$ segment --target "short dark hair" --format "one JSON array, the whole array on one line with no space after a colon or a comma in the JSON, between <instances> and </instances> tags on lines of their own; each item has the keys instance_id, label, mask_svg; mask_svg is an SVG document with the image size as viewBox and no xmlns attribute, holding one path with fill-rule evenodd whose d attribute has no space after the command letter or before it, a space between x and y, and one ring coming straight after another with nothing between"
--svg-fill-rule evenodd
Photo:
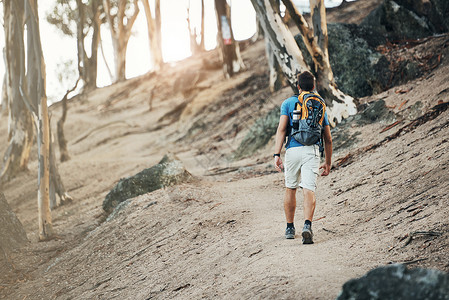
<instances>
[{"instance_id":1,"label":"short dark hair","mask_svg":"<svg viewBox=\"0 0 449 300\"><path fill-rule=\"evenodd\" d=\"M304 91L312 91L314 87L314 83L315 79L313 75L313 74L308 71L305 71L297 75L297 80L299 88Z\"/></svg>"}]
</instances>

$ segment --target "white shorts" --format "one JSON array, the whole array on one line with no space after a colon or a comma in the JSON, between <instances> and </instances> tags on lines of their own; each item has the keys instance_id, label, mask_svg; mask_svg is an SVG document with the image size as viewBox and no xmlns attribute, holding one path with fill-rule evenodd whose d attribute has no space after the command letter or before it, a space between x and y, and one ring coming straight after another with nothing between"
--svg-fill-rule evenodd
<instances>
[{"instance_id":1,"label":"white shorts","mask_svg":"<svg viewBox=\"0 0 449 300\"><path fill-rule=\"evenodd\" d=\"M320 160L320 154L318 145L307 146L293 147L286 150L284 166L285 168L285 184L287 188L295 189L299 187L314 191L316 190L316 184ZM299 177L302 179L298 182Z\"/></svg>"}]
</instances>

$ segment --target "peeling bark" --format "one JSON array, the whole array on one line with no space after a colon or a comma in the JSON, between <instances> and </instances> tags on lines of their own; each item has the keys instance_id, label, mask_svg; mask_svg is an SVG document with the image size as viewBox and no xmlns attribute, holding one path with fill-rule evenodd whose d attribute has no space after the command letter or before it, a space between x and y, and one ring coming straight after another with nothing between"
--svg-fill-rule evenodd
<instances>
[{"instance_id":1,"label":"peeling bark","mask_svg":"<svg viewBox=\"0 0 449 300\"><path fill-rule=\"evenodd\" d=\"M274 54L284 74L288 80L290 85L295 92L296 90L296 75L304 71L309 70L309 68L305 62L301 52L291 32L283 22L279 14L277 14L268 0L251 0L258 17L266 39L267 39L271 46Z\"/></svg>"},{"instance_id":2,"label":"peeling bark","mask_svg":"<svg viewBox=\"0 0 449 300\"><path fill-rule=\"evenodd\" d=\"M273 50L271 44L266 39L266 53L270 72L269 77L269 87L271 92L274 92L280 90L280 89L288 84L288 82L284 75L278 62L277 63L276 57L273 52Z\"/></svg>"}]
</instances>

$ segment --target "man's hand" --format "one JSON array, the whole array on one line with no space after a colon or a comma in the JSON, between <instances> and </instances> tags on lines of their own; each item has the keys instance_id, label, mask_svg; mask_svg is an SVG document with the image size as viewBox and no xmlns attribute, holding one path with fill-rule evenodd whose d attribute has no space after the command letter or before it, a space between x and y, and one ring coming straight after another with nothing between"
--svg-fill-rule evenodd
<instances>
[{"instance_id":1,"label":"man's hand","mask_svg":"<svg viewBox=\"0 0 449 300\"><path fill-rule=\"evenodd\" d=\"M325 163L321 165L319 169L321 169L319 170L323 169L323 173L322 171L321 176L327 176L330 172L331 167L330 164Z\"/></svg>"},{"instance_id":2,"label":"man's hand","mask_svg":"<svg viewBox=\"0 0 449 300\"><path fill-rule=\"evenodd\" d=\"M282 172L284 168L281 158L279 156L275 156L274 159L275 161L274 162L276 170L279 170L277 171Z\"/></svg>"}]
</instances>

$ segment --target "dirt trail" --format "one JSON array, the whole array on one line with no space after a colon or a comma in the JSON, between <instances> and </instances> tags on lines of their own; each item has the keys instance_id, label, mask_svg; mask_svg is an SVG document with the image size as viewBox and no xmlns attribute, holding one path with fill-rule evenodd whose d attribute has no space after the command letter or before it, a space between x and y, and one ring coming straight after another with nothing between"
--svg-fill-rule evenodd
<instances>
[{"instance_id":1,"label":"dirt trail","mask_svg":"<svg viewBox=\"0 0 449 300\"><path fill-rule=\"evenodd\" d=\"M370 265L357 263L357 253L348 253L347 237L325 232L321 220L313 224L316 234L315 245L302 245L299 238L286 241L283 236L284 224L283 220L281 174L274 175L232 182L204 182L180 186L142 196L132 201L111 220L104 223L88 235L80 245L49 262L44 272L46 281L56 283L52 286L40 287L37 280L27 282L13 298L20 299L26 296L36 299L45 297L51 289L51 298L66 299L145 299L153 297L160 299L185 299L212 298L228 299L243 298L314 299L329 299L335 297L346 280L362 274L369 268L379 263L370 257ZM320 211L331 209L332 204L320 203Z\"/></svg>"},{"instance_id":2,"label":"dirt trail","mask_svg":"<svg viewBox=\"0 0 449 300\"><path fill-rule=\"evenodd\" d=\"M406 127L417 117L427 113L439 102L448 102L449 63L446 48L440 66L424 77L374 96L360 99L363 104L382 99L398 119L364 125L354 121L337 127L333 133L344 130L343 140L352 140L352 145L335 151L333 169L329 177L320 177L314 225L315 245L302 245L299 234L296 240L284 240L285 219L283 209L283 175L274 170L271 157L274 139L252 156L236 161L229 159L255 121L292 93L288 87L272 95L266 86L268 80L263 40L243 51L245 63L251 68L234 79L223 81L221 70L206 70L198 86L181 91L176 89L175 75L186 77L201 64L201 58L193 58L167 69L161 78L148 75L93 92L83 98L70 102L66 130L71 160L59 165L61 175L68 190L76 201L52 210L53 224L58 236L53 240L41 243L37 241L36 148L32 152L29 170L3 186L6 198L26 229L30 244L11 256L12 267L0 271L0 298L5 299L255 299L334 299L346 280L361 275L377 266L398 263L449 271L448 141L447 134L449 109L415 127ZM161 190L129 200L113 217L106 219L101 207L104 197L120 178L130 176L157 163L167 151L175 153L197 180L190 183ZM298 194L296 226L300 231L302 223L302 195ZM158 89L150 112L148 95L152 89ZM51 107L54 123L60 115L60 106ZM0 135L6 137L7 123L1 118ZM436 232L440 235L412 235L418 231ZM259 112L248 121L248 112ZM4 153L7 144L0 144L0 153ZM208 59L215 57L215 52L205 54Z\"/></svg>"}]
</instances>

